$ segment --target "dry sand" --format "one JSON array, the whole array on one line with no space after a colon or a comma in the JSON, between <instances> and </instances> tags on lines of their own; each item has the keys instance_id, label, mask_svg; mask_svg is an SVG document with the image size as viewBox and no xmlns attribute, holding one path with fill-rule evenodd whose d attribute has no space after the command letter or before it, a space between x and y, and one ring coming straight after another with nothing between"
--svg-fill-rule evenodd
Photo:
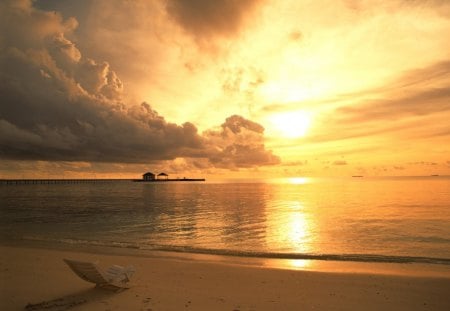
<instances>
[{"instance_id":1,"label":"dry sand","mask_svg":"<svg viewBox=\"0 0 450 311\"><path fill-rule=\"evenodd\" d=\"M381 269L374 269L372 273L332 272L324 272L280 269L251 265L244 265L203 260L190 260L173 257L124 255L23 247L0 246L0 310L7 310L118 310L318 310L450 310L450 270L444 267L443 271L436 274L404 275L394 273L380 274ZM116 293L94 288L93 285L78 278L63 262L62 258L68 258L100 262L100 266L106 267L111 264L134 265L136 272L131 289Z\"/></svg>"}]
</instances>

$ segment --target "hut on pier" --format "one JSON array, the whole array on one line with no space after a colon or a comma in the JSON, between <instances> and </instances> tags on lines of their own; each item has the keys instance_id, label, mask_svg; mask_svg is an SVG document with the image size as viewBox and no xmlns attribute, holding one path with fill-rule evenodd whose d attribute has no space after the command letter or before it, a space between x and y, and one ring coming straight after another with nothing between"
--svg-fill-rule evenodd
<instances>
[{"instance_id":1,"label":"hut on pier","mask_svg":"<svg viewBox=\"0 0 450 311\"><path fill-rule=\"evenodd\" d=\"M156 179L156 175L150 172L146 172L148 173L143 174L143 180L147 181L150 180L154 180Z\"/></svg>"},{"instance_id":2,"label":"hut on pier","mask_svg":"<svg viewBox=\"0 0 450 311\"><path fill-rule=\"evenodd\" d=\"M168 174L167 174L163 172L157 175L158 180L159 179L166 180L168 179Z\"/></svg>"}]
</instances>

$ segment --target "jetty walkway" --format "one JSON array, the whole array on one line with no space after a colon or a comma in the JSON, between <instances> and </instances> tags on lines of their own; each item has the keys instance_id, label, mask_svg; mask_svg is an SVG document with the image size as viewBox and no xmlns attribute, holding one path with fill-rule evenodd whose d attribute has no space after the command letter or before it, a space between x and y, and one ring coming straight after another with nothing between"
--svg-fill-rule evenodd
<instances>
[{"instance_id":1,"label":"jetty walkway","mask_svg":"<svg viewBox=\"0 0 450 311\"><path fill-rule=\"evenodd\" d=\"M122 181L123 182L131 182L133 179L0 179L0 184L6 185L10 185L33 184L69 184L90 183L99 183L118 182Z\"/></svg>"},{"instance_id":2,"label":"jetty walkway","mask_svg":"<svg viewBox=\"0 0 450 311\"><path fill-rule=\"evenodd\" d=\"M182 178L170 179L157 179L153 180L131 179L96 179L91 179L0 179L0 185L14 185L37 184L74 184L97 183L125 182L169 182L184 181L188 182L197 181L205 181L205 179Z\"/></svg>"}]
</instances>

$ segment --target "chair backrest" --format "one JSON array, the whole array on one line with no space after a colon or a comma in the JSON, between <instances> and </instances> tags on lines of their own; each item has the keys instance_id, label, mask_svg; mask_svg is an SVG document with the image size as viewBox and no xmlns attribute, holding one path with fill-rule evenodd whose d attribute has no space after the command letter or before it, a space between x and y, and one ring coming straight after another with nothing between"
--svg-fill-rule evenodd
<instances>
[{"instance_id":1,"label":"chair backrest","mask_svg":"<svg viewBox=\"0 0 450 311\"><path fill-rule=\"evenodd\" d=\"M119 282L126 282L130 281L132 275L134 274L135 270L133 266L125 267L124 267L117 265L113 265L106 270L105 275L107 279Z\"/></svg>"},{"instance_id":2,"label":"chair backrest","mask_svg":"<svg viewBox=\"0 0 450 311\"><path fill-rule=\"evenodd\" d=\"M81 278L86 281L97 284L103 284L108 283L108 281L103 273L99 269L95 263L89 262L85 262L65 259L64 260L74 272L76 274Z\"/></svg>"}]
</instances>

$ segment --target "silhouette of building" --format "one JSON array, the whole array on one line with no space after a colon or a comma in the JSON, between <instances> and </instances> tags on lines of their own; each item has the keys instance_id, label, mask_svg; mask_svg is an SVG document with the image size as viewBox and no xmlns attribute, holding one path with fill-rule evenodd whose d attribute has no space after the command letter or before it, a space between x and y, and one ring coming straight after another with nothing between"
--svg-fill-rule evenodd
<instances>
[{"instance_id":1,"label":"silhouette of building","mask_svg":"<svg viewBox=\"0 0 450 311\"><path fill-rule=\"evenodd\" d=\"M168 179L168 174L167 174L163 172L157 175L158 180L159 179Z\"/></svg>"},{"instance_id":2,"label":"silhouette of building","mask_svg":"<svg viewBox=\"0 0 450 311\"><path fill-rule=\"evenodd\" d=\"M156 175L150 172L146 172L148 173L143 174L143 180L154 180L156 179Z\"/></svg>"}]
</instances>

